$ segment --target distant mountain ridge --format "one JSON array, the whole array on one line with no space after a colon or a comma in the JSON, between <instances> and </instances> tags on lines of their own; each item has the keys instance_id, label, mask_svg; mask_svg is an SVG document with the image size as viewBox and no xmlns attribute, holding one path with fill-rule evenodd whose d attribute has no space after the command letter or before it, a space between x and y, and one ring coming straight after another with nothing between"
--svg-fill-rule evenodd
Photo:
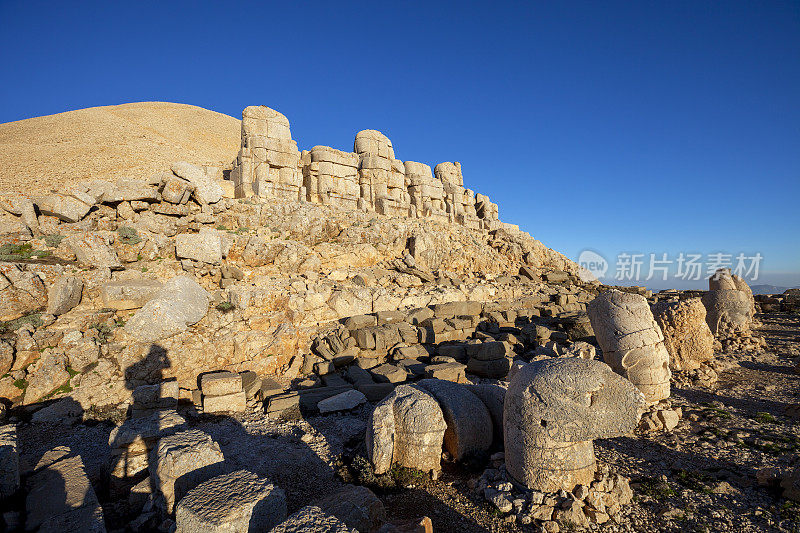
<instances>
[{"instance_id":1,"label":"distant mountain ridge","mask_svg":"<svg viewBox=\"0 0 800 533\"><path fill-rule=\"evenodd\" d=\"M783 294L787 290L791 288L798 288L796 287L788 287L769 285L752 285L751 288L753 294Z\"/></svg>"}]
</instances>

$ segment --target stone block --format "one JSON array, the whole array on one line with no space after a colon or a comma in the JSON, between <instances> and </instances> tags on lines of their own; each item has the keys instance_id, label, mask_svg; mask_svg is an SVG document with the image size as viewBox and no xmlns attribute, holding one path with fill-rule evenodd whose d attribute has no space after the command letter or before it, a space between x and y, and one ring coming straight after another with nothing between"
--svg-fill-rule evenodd
<instances>
[{"instance_id":1,"label":"stone block","mask_svg":"<svg viewBox=\"0 0 800 533\"><path fill-rule=\"evenodd\" d=\"M447 363L443 363L428 365L425 368L424 375L428 378L433 378L455 382L465 382L466 378L465 373L466 365L449 362Z\"/></svg>"},{"instance_id":2,"label":"stone block","mask_svg":"<svg viewBox=\"0 0 800 533\"><path fill-rule=\"evenodd\" d=\"M236 393L215 396L207 395L203 395L203 412L208 413L245 412L247 406L246 395L243 390Z\"/></svg>"},{"instance_id":3,"label":"stone block","mask_svg":"<svg viewBox=\"0 0 800 533\"><path fill-rule=\"evenodd\" d=\"M222 236L217 230L209 228L202 228L199 233L195 234L183 233L176 236L175 241L175 250L176 256L180 259L189 259L215 265L221 263L223 255L223 251Z\"/></svg>"},{"instance_id":4,"label":"stone block","mask_svg":"<svg viewBox=\"0 0 800 533\"><path fill-rule=\"evenodd\" d=\"M109 282L102 285L100 289L100 294L103 301L103 306L109 308L119 310L124 310L137 309L143 307L145 303L154 297L158 291L162 288L163 284L159 280L139 279L134 280L118 280Z\"/></svg>"},{"instance_id":5,"label":"stone block","mask_svg":"<svg viewBox=\"0 0 800 533\"><path fill-rule=\"evenodd\" d=\"M387 364L383 364L369 370L375 380L379 382L386 382L395 384L405 382L408 378L407 371L395 365Z\"/></svg>"},{"instance_id":6,"label":"stone block","mask_svg":"<svg viewBox=\"0 0 800 533\"><path fill-rule=\"evenodd\" d=\"M208 434L196 429L191 429L163 437L150 453L150 475L156 489L163 497L162 503L168 513L172 512L174 506L189 491L204 481L223 473L224 457L219 446Z\"/></svg>"},{"instance_id":7,"label":"stone block","mask_svg":"<svg viewBox=\"0 0 800 533\"><path fill-rule=\"evenodd\" d=\"M245 470L238 470L233 472L217 476L205 481L189 491L177 505L175 519L177 533L216 532L233 532L268 531L285 520L287 513L286 495L283 490L270 483L267 479Z\"/></svg>"},{"instance_id":8,"label":"stone block","mask_svg":"<svg viewBox=\"0 0 800 533\"><path fill-rule=\"evenodd\" d=\"M217 396L237 393L243 390L242 383L242 375L237 373L226 371L217 372L202 374L200 382L201 389L204 395L208 395Z\"/></svg>"}]
</instances>

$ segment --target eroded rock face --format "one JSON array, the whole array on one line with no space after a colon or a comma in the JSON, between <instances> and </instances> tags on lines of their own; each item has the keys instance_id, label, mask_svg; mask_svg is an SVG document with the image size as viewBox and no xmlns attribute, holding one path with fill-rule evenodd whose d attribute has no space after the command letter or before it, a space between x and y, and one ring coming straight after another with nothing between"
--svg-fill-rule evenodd
<instances>
[{"instance_id":1,"label":"eroded rock face","mask_svg":"<svg viewBox=\"0 0 800 533\"><path fill-rule=\"evenodd\" d=\"M589 361L576 358L561 358L536 361L521 368L511 381L505 397L503 422L506 466L508 472L515 480L529 488L547 492L572 489L578 484L591 484L596 468L592 439L623 435L635 429L645 405L643 394L629 382L611 371L609 367L597 361Z\"/></svg>"},{"instance_id":2,"label":"eroded rock face","mask_svg":"<svg viewBox=\"0 0 800 533\"><path fill-rule=\"evenodd\" d=\"M646 299L640 295L615 290L611 290L601 294L588 305L587 310L598 342L603 352L603 359L618 373L627 378L643 392L647 401L652 403L670 397L670 385L669 354L664 344L664 335L655 320Z\"/></svg>"},{"instance_id":3,"label":"eroded rock face","mask_svg":"<svg viewBox=\"0 0 800 533\"><path fill-rule=\"evenodd\" d=\"M664 336L664 343L670 356L670 369L675 370L690 370L699 368L701 363L712 358L714 354L713 348L714 338L706 322L706 310L700 298L692 298L676 302L662 302L653 306L652 310L656 321L661 329Z\"/></svg>"},{"instance_id":4,"label":"eroded rock face","mask_svg":"<svg viewBox=\"0 0 800 533\"><path fill-rule=\"evenodd\" d=\"M377 405L370 418L366 432L366 444L368 457L372 463L376 474L386 473L394 464L427 472L440 470L442 444L447 426L442 410L434 397L429 393L412 386L400 385L388 396Z\"/></svg>"},{"instance_id":5,"label":"eroded rock face","mask_svg":"<svg viewBox=\"0 0 800 533\"><path fill-rule=\"evenodd\" d=\"M719 269L709 280L709 291L701 298L706 310L706 320L711 331L717 338L725 338L735 336L749 336L754 314L754 301L752 292L745 282L741 277L731 274L730 269Z\"/></svg>"}]
</instances>

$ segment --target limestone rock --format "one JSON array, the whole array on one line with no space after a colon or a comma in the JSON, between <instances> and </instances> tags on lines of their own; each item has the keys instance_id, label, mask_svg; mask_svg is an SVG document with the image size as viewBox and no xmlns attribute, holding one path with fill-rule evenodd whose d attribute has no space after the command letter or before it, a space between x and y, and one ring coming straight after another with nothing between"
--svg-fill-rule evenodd
<instances>
[{"instance_id":1,"label":"limestone rock","mask_svg":"<svg viewBox=\"0 0 800 533\"><path fill-rule=\"evenodd\" d=\"M123 266L113 248L109 246L108 240L100 235L93 233L84 233L68 237L64 240L64 244L75 254L79 263L83 266L97 268L103 267L115 269Z\"/></svg>"},{"instance_id":2,"label":"limestone rock","mask_svg":"<svg viewBox=\"0 0 800 533\"><path fill-rule=\"evenodd\" d=\"M200 382L201 389L204 395L208 395L217 396L237 393L243 390L242 381L242 376L237 373L226 371L203 374L201 377Z\"/></svg>"},{"instance_id":3,"label":"limestone rock","mask_svg":"<svg viewBox=\"0 0 800 533\"><path fill-rule=\"evenodd\" d=\"M367 454L374 467L376 474L384 474L394 464L427 472L440 470L440 458L443 440L447 426L441 409L435 398L428 393L412 386L400 385L388 396L377 405L369 420L366 433Z\"/></svg>"},{"instance_id":4,"label":"limestone rock","mask_svg":"<svg viewBox=\"0 0 800 533\"><path fill-rule=\"evenodd\" d=\"M100 289L100 295L102 299L104 307L119 310L124 310L137 309L143 307L163 287L163 283L157 280L143 279L135 279L131 280L117 280L108 282L102 285Z\"/></svg>"},{"instance_id":5,"label":"limestone rock","mask_svg":"<svg viewBox=\"0 0 800 533\"><path fill-rule=\"evenodd\" d=\"M71 196L56 194L51 194L44 197L36 198L35 203L39 210L44 215L49 215L54 216L63 221L71 223L78 222L88 213L92 206Z\"/></svg>"},{"instance_id":6,"label":"limestone rock","mask_svg":"<svg viewBox=\"0 0 800 533\"><path fill-rule=\"evenodd\" d=\"M162 438L151 452L149 470L156 489L163 497L166 510L171 513L175 504L188 492L201 483L222 473L224 458L219 446L211 437L202 431L191 429L172 434Z\"/></svg>"},{"instance_id":7,"label":"limestone rock","mask_svg":"<svg viewBox=\"0 0 800 533\"><path fill-rule=\"evenodd\" d=\"M28 385L25 391L23 403L29 405L38 401L66 383L70 379L70 375L66 369L66 359L63 355L52 350L46 350L43 354L28 370Z\"/></svg>"},{"instance_id":8,"label":"limestone rock","mask_svg":"<svg viewBox=\"0 0 800 533\"><path fill-rule=\"evenodd\" d=\"M381 525L386 519L386 511L381 501L371 490L362 486L346 485L344 488L329 496L318 501L313 504L317 506L324 512L334 516L343 522L349 527L359 531L373 531Z\"/></svg>"},{"instance_id":9,"label":"limestone rock","mask_svg":"<svg viewBox=\"0 0 800 533\"><path fill-rule=\"evenodd\" d=\"M211 204L219 202L223 197L224 191L217 181L213 178L208 176L202 168L187 162L177 162L172 164L172 170L175 175L191 183L195 188L194 193L200 203Z\"/></svg>"},{"instance_id":10,"label":"limestone rock","mask_svg":"<svg viewBox=\"0 0 800 533\"><path fill-rule=\"evenodd\" d=\"M700 367L700 363L711 359L714 354L713 348L714 338L706 322L706 311L700 298L692 298L675 302L662 302L653 306L654 316L664 335L664 343L670 356L670 367L674 370L692 370Z\"/></svg>"},{"instance_id":11,"label":"limestone rock","mask_svg":"<svg viewBox=\"0 0 800 533\"><path fill-rule=\"evenodd\" d=\"M179 258L185 258L216 265L221 263L223 255L223 249L222 236L217 230L209 228L202 228L198 234L183 233L176 236L176 256Z\"/></svg>"},{"instance_id":12,"label":"limestone rock","mask_svg":"<svg viewBox=\"0 0 800 533\"><path fill-rule=\"evenodd\" d=\"M552 492L562 489L571 490L579 483L588 484L594 479L595 461L592 443L593 438L608 438L632 432L636 427L644 407L644 396L628 381L615 374L603 363L575 358L560 358L535 361L521 368L511 381L504 403L504 434L506 469L515 480L531 489Z\"/></svg>"},{"instance_id":13,"label":"limestone rock","mask_svg":"<svg viewBox=\"0 0 800 533\"><path fill-rule=\"evenodd\" d=\"M125 325L125 331L138 339L147 342L153 342L171 336L184 330L190 325L194 324L203 318L207 313L210 296L194 279L187 276L178 276L167 281L159 292L138 311Z\"/></svg>"},{"instance_id":14,"label":"limestone rock","mask_svg":"<svg viewBox=\"0 0 800 533\"><path fill-rule=\"evenodd\" d=\"M218 532L247 533L251 531L267 531L285 520L287 514L285 492L265 479L245 470L239 470L214 477L200 484L188 492L177 505L175 518L178 533Z\"/></svg>"},{"instance_id":15,"label":"limestone rock","mask_svg":"<svg viewBox=\"0 0 800 533\"><path fill-rule=\"evenodd\" d=\"M66 313L80 303L83 289L83 282L78 278L71 276L60 277L49 289L48 293L47 308L46 312L53 315L60 315Z\"/></svg>"},{"instance_id":16,"label":"limestone rock","mask_svg":"<svg viewBox=\"0 0 800 533\"><path fill-rule=\"evenodd\" d=\"M669 353L664 345L662 332L655 320L646 299L641 295L614 290L610 290L599 295L588 305L587 310L599 344L603 351L603 359L618 373L627 378L643 392L647 401L653 403L669 397L670 387Z\"/></svg>"},{"instance_id":17,"label":"limestone rock","mask_svg":"<svg viewBox=\"0 0 800 533\"><path fill-rule=\"evenodd\" d=\"M364 394L356 390L349 390L320 401L317 405L317 407L321 414L325 414L333 412L350 410L366 402L367 398Z\"/></svg>"},{"instance_id":18,"label":"limestone rock","mask_svg":"<svg viewBox=\"0 0 800 533\"><path fill-rule=\"evenodd\" d=\"M7 321L16 319L40 308L45 304L47 295L44 284L40 278L32 272L20 269L17 265L10 263L0 263L0 321Z\"/></svg>"}]
</instances>

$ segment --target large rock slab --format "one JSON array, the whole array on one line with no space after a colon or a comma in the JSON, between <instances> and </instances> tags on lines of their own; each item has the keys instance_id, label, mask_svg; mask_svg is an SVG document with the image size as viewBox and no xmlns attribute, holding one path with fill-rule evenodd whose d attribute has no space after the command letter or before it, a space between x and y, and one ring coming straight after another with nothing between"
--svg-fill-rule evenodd
<instances>
[{"instance_id":1,"label":"large rock slab","mask_svg":"<svg viewBox=\"0 0 800 533\"><path fill-rule=\"evenodd\" d=\"M100 293L104 307L119 310L124 310L137 309L142 307L157 294L159 290L163 287L163 283L157 280L143 279L135 279L131 280L116 280L103 284L100 289Z\"/></svg>"},{"instance_id":2,"label":"large rock slab","mask_svg":"<svg viewBox=\"0 0 800 533\"><path fill-rule=\"evenodd\" d=\"M210 299L209 295L194 279L187 276L178 276L167 281L159 292L137 312L125 325L125 331L137 339L147 342L153 342L168 337L185 330L189 326L199 321L206 315Z\"/></svg>"},{"instance_id":3,"label":"large rock slab","mask_svg":"<svg viewBox=\"0 0 800 533\"><path fill-rule=\"evenodd\" d=\"M572 489L578 484L590 484L594 479L596 466L592 443L594 438L609 438L632 432L636 427L645 405L643 394L629 381L616 374L604 363L576 358L558 358L535 361L519 369L510 382L504 404L504 438L506 469L515 480L531 489L547 492Z\"/></svg>"},{"instance_id":4,"label":"large rock slab","mask_svg":"<svg viewBox=\"0 0 800 533\"><path fill-rule=\"evenodd\" d=\"M71 276L65 276L58 279L48 290L48 296L46 312L49 314L60 315L69 311L79 304L81 299L83 287L83 282L78 278Z\"/></svg>"},{"instance_id":5,"label":"large rock slab","mask_svg":"<svg viewBox=\"0 0 800 533\"><path fill-rule=\"evenodd\" d=\"M368 457L372 463L376 474L384 474L394 464L427 472L440 470L440 463L443 439L447 426L443 413L436 399L429 393L413 386L401 385L377 405L368 422L366 433L366 444Z\"/></svg>"},{"instance_id":6,"label":"large rock slab","mask_svg":"<svg viewBox=\"0 0 800 533\"><path fill-rule=\"evenodd\" d=\"M223 473L224 456L219 446L208 434L196 429L190 429L164 437L150 453L150 476L154 483L154 487L163 497L162 503L167 512L171 513L176 503L187 493L202 482Z\"/></svg>"},{"instance_id":7,"label":"large rock slab","mask_svg":"<svg viewBox=\"0 0 800 533\"><path fill-rule=\"evenodd\" d=\"M27 493L26 504L26 530L57 533L76 532L105 533L105 528L102 509L94 490L87 476L80 456L73 454L69 448L61 447L46 453L26 482Z\"/></svg>"},{"instance_id":8,"label":"large rock slab","mask_svg":"<svg viewBox=\"0 0 800 533\"><path fill-rule=\"evenodd\" d=\"M82 266L98 268L103 267L115 269L120 268L122 265L115 251L109 244L107 239L100 235L92 233L83 233L81 234L68 237L64 240L64 244L75 254L78 261Z\"/></svg>"},{"instance_id":9,"label":"large rock slab","mask_svg":"<svg viewBox=\"0 0 800 533\"><path fill-rule=\"evenodd\" d=\"M245 470L238 470L233 472L214 477L200 484L188 492L178 504L176 510L176 524L178 533L216 532L246 533L253 531L267 531L284 521L287 517L286 498L284 491L274 485L267 479Z\"/></svg>"},{"instance_id":10,"label":"large rock slab","mask_svg":"<svg viewBox=\"0 0 800 533\"><path fill-rule=\"evenodd\" d=\"M653 305L652 310L655 318L664 336L664 343L670 356L670 368L674 370L692 370L700 367L702 362L709 360L714 356L714 337L706 321L706 310L700 298L692 298L676 302L663 302Z\"/></svg>"},{"instance_id":11,"label":"large rock slab","mask_svg":"<svg viewBox=\"0 0 800 533\"><path fill-rule=\"evenodd\" d=\"M37 198L34 201L40 212L44 215L54 216L65 222L72 223L80 221L90 210L92 206L85 202L70 196L58 194L51 194L46 196Z\"/></svg>"},{"instance_id":12,"label":"large rock slab","mask_svg":"<svg viewBox=\"0 0 800 533\"><path fill-rule=\"evenodd\" d=\"M215 179L207 175L203 168L187 162L176 162L172 164L172 170L175 175L188 181L195 187L194 193L197 199L202 203L210 204L219 202L224 197L224 190Z\"/></svg>"},{"instance_id":13,"label":"large rock slab","mask_svg":"<svg viewBox=\"0 0 800 533\"><path fill-rule=\"evenodd\" d=\"M362 486L346 485L344 488L329 496L319 500L314 504L326 513L334 516L343 522L349 527L361 531L375 531L386 519L386 511L381 501L371 490Z\"/></svg>"},{"instance_id":14,"label":"large rock slab","mask_svg":"<svg viewBox=\"0 0 800 533\"><path fill-rule=\"evenodd\" d=\"M198 234L184 233L176 236L176 257L181 258L190 259L214 265L222 263L223 249L222 236L217 230L210 228L202 228Z\"/></svg>"},{"instance_id":15,"label":"large rock slab","mask_svg":"<svg viewBox=\"0 0 800 533\"><path fill-rule=\"evenodd\" d=\"M441 407L447 426L444 436L444 447L455 460L461 460L468 456L488 451L493 441L493 425L489 412L481 400L464 386L453 382L435 379L424 379L418 382L419 386L433 395Z\"/></svg>"}]
</instances>

